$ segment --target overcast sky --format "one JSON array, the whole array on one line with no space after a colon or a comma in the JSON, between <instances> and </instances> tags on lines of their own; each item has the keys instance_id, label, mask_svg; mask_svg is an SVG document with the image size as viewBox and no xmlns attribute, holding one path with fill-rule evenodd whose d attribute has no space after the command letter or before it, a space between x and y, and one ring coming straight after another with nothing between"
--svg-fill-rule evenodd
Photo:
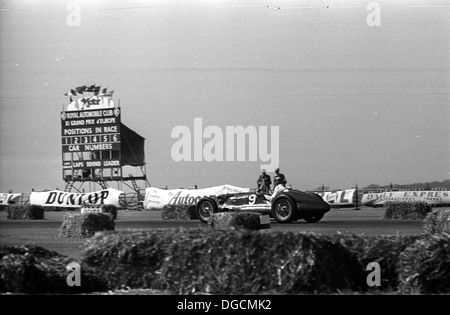
<instances>
[{"instance_id":1,"label":"overcast sky","mask_svg":"<svg viewBox=\"0 0 450 315\"><path fill-rule=\"evenodd\" d=\"M170 136L176 126L185 126L194 131L194 118L202 118L203 128L213 125L225 130L226 126L279 126L279 167L293 187L304 190L324 185L344 189L359 185L440 181L450 178L450 8L448 1L380 1L381 25L370 27L367 22L369 1L15 1L0 1L0 192L63 188L60 129L60 111L68 106L68 98L63 94L79 85L96 84L114 91L114 99L122 107L122 122L146 138L147 175L152 186L175 188L197 185L201 187L223 184L254 187L263 161L224 162L175 162L170 152L176 140ZM79 26L69 26L75 21L68 3L77 3L81 7Z\"/></svg>"}]
</instances>

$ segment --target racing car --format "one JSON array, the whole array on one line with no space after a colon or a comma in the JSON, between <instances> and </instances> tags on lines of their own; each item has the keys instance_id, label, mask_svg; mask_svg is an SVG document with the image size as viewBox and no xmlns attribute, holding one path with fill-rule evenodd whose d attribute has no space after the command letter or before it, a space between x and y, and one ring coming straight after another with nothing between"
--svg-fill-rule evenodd
<instances>
[{"instance_id":1,"label":"racing car","mask_svg":"<svg viewBox=\"0 0 450 315\"><path fill-rule=\"evenodd\" d=\"M241 193L224 194L215 196L206 196L200 199L196 207L196 214L198 219L206 224L212 213L232 211L246 211L257 212L263 214L268 214L278 222L283 223L287 223L301 219L311 223L319 222L323 218L324 214L330 210L330 205L324 201L320 195L313 193L309 193L287 187L283 192L270 201L270 196L257 190Z\"/></svg>"}]
</instances>

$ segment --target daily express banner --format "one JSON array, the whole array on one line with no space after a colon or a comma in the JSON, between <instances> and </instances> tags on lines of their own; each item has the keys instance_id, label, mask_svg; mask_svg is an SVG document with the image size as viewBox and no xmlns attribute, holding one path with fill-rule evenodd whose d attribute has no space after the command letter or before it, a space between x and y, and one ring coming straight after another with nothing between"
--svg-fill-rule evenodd
<instances>
[{"instance_id":1,"label":"daily express banner","mask_svg":"<svg viewBox=\"0 0 450 315\"><path fill-rule=\"evenodd\" d=\"M224 194L229 193L247 192L251 189L228 185L223 185L221 186L217 186L200 189L178 189L168 190L150 187L146 189L144 204L144 208L153 210L160 209L167 205L178 205L187 206L196 205L203 196Z\"/></svg>"},{"instance_id":2,"label":"daily express banner","mask_svg":"<svg viewBox=\"0 0 450 315\"><path fill-rule=\"evenodd\" d=\"M32 192L30 196L30 204L33 204L42 206L65 207L79 207L85 203L94 204L108 204L120 207L119 196L125 192L110 188L99 191L88 193L72 193L56 190L44 192Z\"/></svg>"},{"instance_id":3,"label":"daily express banner","mask_svg":"<svg viewBox=\"0 0 450 315\"><path fill-rule=\"evenodd\" d=\"M423 202L431 204L450 204L450 191L396 191L394 192L370 193L363 194L362 199L362 204L367 206L376 205L382 205L388 202Z\"/></svg>"},{"instance_id":4,"label":"daily express banner","mask_svg":"<svg viewBox=\"0 0 450 315\"><path fill-rule=\"evenodd\" d=\"M0 205L8 205L12 202L13 202L23 194L21 193L12 194L8 193L0 193Z\"/></svg>"},{"instance_id":5,"label":"daily express banner","mask_svg":"<svg viewBox=\"0 0 450 315\"><path fill-rule=\"evenodd\" d=\"M354 203L354 197L356 189L349 189L347 190L338 191L332 192L317 192L317 194L321 196L324 201L331 205L344 206L352 206Z\"/></svg>"}]
</instances>

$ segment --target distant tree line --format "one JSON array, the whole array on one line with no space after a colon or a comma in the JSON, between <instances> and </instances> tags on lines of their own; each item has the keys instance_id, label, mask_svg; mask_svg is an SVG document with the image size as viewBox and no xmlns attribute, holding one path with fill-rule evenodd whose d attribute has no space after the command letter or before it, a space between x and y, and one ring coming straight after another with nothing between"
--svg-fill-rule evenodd
<instances>
[{"instance_id":1,"label":"distant tree line","mask_svg":"<svg viewBox=\"0 0 450 315\"><path fill-rule=\"evenodd\" d=\"M436 188L450 188L450 179L445 180L440 182L438 181L428 182L418 183L399 185L400 184L395 184L389 183L391 184L383 185L371 184L365 187L360 187L363 189L369 189L373 190L380 189L413 189L428 190Z\"/></svg>"},{"instance_id":2,"label":"distant tree line","mask_svg":"<svg viewBox=\"0 0 450 315\"><path fill-rule=\"evenodd\" d=\"M404 185L390 183L385 185L371 184L367 186L363 187L359 187L359 189L368 190L385 190L383 189L400 190L406 189L413 190L429 190L439 188L443 188L450 189L450 179L442 181L438 181L418 183L408 184L402 184ZM333 189L326 185L322 185L312 190L313 191L328 191L343 190L337 187ZM345 188L348 189L350 188Z\"/></svg>"}]
</instances>

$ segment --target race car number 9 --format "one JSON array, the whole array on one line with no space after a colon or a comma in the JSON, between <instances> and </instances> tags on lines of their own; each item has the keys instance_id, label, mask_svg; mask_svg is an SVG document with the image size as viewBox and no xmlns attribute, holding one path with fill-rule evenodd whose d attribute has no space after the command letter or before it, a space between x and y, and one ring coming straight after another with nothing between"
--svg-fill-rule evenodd
<instances>
[{"instance_id":1,"label":"race car number 9","mask_svg":"<svg viewBox=\"0 0 450 315\"><path fill-rule=\"evenodd\" d=\"M256 201L257 196L255 195L250 195L249 198L249 203L250 205L254 205Z\"/></svg>"}]
</instances>

